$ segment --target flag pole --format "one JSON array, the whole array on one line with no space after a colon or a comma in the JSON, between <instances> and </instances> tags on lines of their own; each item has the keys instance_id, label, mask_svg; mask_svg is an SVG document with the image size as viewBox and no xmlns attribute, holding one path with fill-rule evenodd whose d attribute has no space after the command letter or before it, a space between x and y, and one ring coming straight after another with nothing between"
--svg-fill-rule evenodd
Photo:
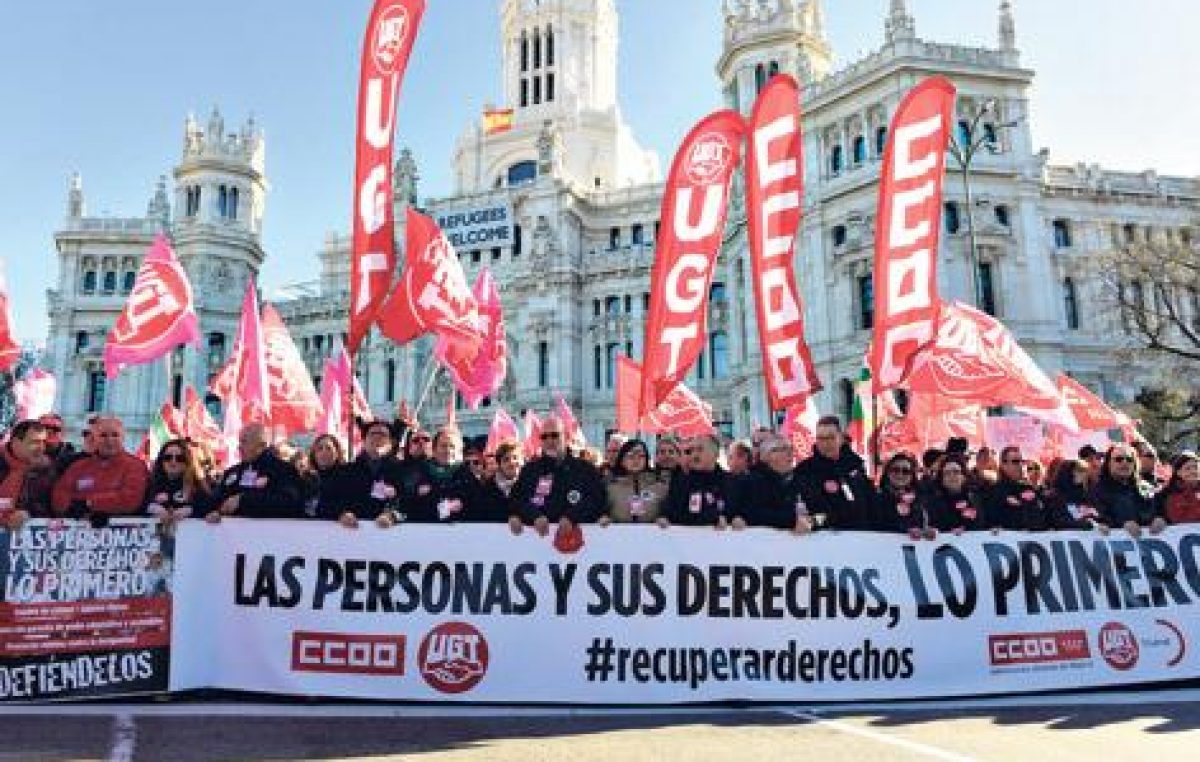
<instances>
[{"instance_id":1,"label":"flag pole","mask_svg":"<svg viewBox=\"0 0 1200 762\"><path fill-rule=\"evenodd\" d=\"M431 392L435 381L440 372L441 368L440 363L434 362L432 370L420 396L414 412L414 417L419 421L421 412L426 401Z\"/></svg>"},{"instance_id":2,"label":"flag pole","mask_svg":"<svg viewBox=\"0 0 1200 762\"><path fill-rule=\"evenodd\" d=\"M354 400L355 368L357 357L357 352L347 352L350 378L344 393L345 397L344 402L345 412L344 416L347 427L347 461L353 461L355 457L354 446L354 415L353 404Z\"/></svg>"}]
</instances>

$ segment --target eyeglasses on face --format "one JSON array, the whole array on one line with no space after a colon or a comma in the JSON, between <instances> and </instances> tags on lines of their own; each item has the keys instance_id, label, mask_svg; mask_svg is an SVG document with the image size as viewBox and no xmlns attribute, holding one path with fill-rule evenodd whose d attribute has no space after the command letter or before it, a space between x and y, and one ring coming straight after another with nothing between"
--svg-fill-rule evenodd
<instances>
[{"instance_id":1,"label":"eyeglasses on face","mask_svg":"<svg viewBox=\"0 0 1200 762\"><path fill-rule=\"evenodd\" d=\"M416 436L411 439L411 443L425 443L433 441L431 437L421 435L423 436Z\"/></svg>"},{"instance_id":2,"label":"eyeglasses on face","mask_svg":"<svg viewBox=\"0 0 1200 762\"><path fill-rule=\"evenodd\" d=\"M561 433L556 431L547 431L541 433L541 439L545 440L550 439L557 439L561 438Z\"/></svg>"},{"instance_id":3,"label":"eyeglasses on face","mask_svg":"<svg viewBox=\"0 0 1200 762\"><path fill-rule=\"evenodd\" d=\"M1020 459L1006 459L1001 462L1006 465L1024 465L1027 463Z\"/></svg>"},{"instance_id":4,"label":"eyeglasses on face","mask_svg":"<svg viewBox=\"0 0 1200 762\"><path fill-rule=\"evenodd\" d=\"M888 469L890 473L901 475L910 475L913 473L913 469L909 467L903 466L899 466L895 467L892 467Z\"/></svg>"},{"instance_id":5,"label":"eyeglasses on face","mask_svg":"<svg viewBox=\"0 0 1200 762\"><path fill-rule=\"evenodd\" d=\"M1111 461L1118 463L1130 463L1134 461L1133 457L1129 456L1120 455L1118 456L1113 456Z\"/></svg>"},{"instance_id":6,"label":"eyeglasses on face","mask_svg":"<svg viewBox=\"0 0 1200 762\"><path fill-rule=\"evenodd\" d=\"M63 427L59 425L42 425L46 432L53 433L60 433L63 431Z\"/></svg>"},{"instance_id":7,"label":"eyeglasses on face","mask_svg":"<svg viewBox=\"0 0 1200 762\"><path fill-rule=\"evenodd\" d=\"M175 452L171 452L167 453L163 453L160 459L164 462L177 462L182 463L186 462L186 458L183 453Z\"/></svg>"}]
</instances>

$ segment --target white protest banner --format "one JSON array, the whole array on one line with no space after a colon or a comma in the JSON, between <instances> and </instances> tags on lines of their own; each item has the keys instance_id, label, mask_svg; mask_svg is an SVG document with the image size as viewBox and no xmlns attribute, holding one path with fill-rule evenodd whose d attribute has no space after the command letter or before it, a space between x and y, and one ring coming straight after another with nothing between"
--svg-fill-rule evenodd
<instances>
[{"instance_id":1,"label":"white protest banner","mask_svg":"<svg viewBox=\"0 0 1200 762\"><path fill-rule=\"evenodd\" d=\"M1042 421L1032 417L1020 415L1021 416L987 417L985 424L985 436L987 444L996 451L1000 451L1007 447L1014 446L1019 447L1023 456L1034 459L1043 449L1045 442L1045 429Z\"/></svg>"},{"instance_id":2,"label":"white protest banner","mask_svg":"<svg viewBox=\"0 0 1200 762\"><path fill-rule=\"evenodd\" d=\"M1141 542L1116 534L974 534L915 544L903 536L821 533L805 539L774 531L587 526L582 551L565 556L531 531L512 538L505 526L405 526L387 531L365 526L353 531L326 524L228 520L215 527L189 521L179 534L172 688L212 687L289 694L439 701L662 704L729 700L782 701L860 700L1015 693L1194 678L1200 674L1200 655L1187 645L1200 635L1200 534L1177 528Z\"/></svg>"}]
</instances>

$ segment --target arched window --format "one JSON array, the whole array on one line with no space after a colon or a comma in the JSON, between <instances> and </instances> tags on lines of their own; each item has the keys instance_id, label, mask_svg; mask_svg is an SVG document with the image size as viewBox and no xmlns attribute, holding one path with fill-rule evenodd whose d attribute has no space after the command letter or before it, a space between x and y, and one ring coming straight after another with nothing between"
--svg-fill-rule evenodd
<instances>
[{"instance_id":1,"label":"arched window","mask_svg":"<svg viewBox=\"0 0 1200 762\"><path fill-rule=\"evenodd\" d=\"M532 103L535 105L540 104L542 100L542 78L536 75L533 79L533 90Z\"/></svg>"},{"instance_id":2,"label":"arched window","mask_svg":"<svg viewBox=\"0 0 1200 762\"><path fill-rule=\"evenodd\" d=\"M555 95L555 77L553 73L546 73L546 102L553 102Z\"/></svg>"},{"instance_id":3,"label":"arched window","mask_svg":"<svg viewBox=\"0 0 1200 762\"><path fill-rule=\"evenodd\" d=\"M542 42L539 30L535 27L533 34L533 68L537 69L541 67L542 53Z\"/></svg>"},{"instance_id":4,"label":"arched window","mask_svg":"<svg viewBox=\"0 0 1200 762\"><path fill-rule=\"evenodd\" d=\"M841 145L836 145L831 149L830 156L830 170L833 175L837 175L841 173L844 167L844 152Z\"/></svg>"},{"instance_id":5,"label":"arched window","mask_svg":"<svg viewBox=\"0 0 1200 762\"><path fill-rule=\"evenodd\" d=\"M385 383L386 401L390 403L395 401L396 369L396 363L394 359L388 359L385 364Z\"/></svg>"},{"instance_id":6,"label":"arched window","mask_svg":"<svg viewBox=\"0 0 1200 762\"><path fill-rule=\"evenodd\" d=\"M136 280L136 271L128 270L123 274L122 293L126 295L130 294L134 287Z\"/></svg>"},{"instance_id":7,"label":"arched window","mask_svg":"<svg viewBox=\"0 0 1200 762\"><path fill-rule=\"evenodd\" d=\"M522 78L520 84L520 107L526 107L529 105L529 83L527 78Z\"/></svg>"},{"instance_id":8,"label":"arched window","mask_svg":"<svg viewBox=\"0 0 1200 762\"><path fill-rule=\"evenodd\" d=\"M522 250L522 229L520 225L514 225L513 232L513 237L512 256L516 258L520 257Z\"/></svg>"},{"instance_id":9,"label":"arched window","mask_svg":"<svg viewBox=\"0 0 1200 762\"><path fill-rule=\"evenodd\" d=\"M997 315L997 302L995 290L994 271L992 263L982 261L979 265L978 276L981 302L980 300L979 308L986 313L993 316Z\"/></svg>"},{"instance_id":10,"label":"arched window","mask_svg":"<svg viewBox=\"0 0 1200 762\"><path fill-rule=\"evenodd\" d=\"M94 294L97 287L97 274L95 270L89 270L84 273L82 288L83 294Z\"/></svg>"},{"instance_id":11,"label":"arched window","mask_svg":"<svg viewBox=\"0 0 1200 762\"><path fill-rule=\"evenodd\" d=\"M959 205L955 202L947 202L944 206L944 218L946 231L950 234L956 234L960 231L961 222L959 209Z\"/></svg>"},{"instance_id":12,"label":"arched window","mask_svg":"<svg viewBox=\"0 0 1200 762\"><path fill-rule=\"evenodd\" d=\"M959 120L957 124L957 138L959 145L965 148L971 145L972 139L972 133L970 123L966 120Z\"/></svg>"},{"instance_id":13,"label":"arched window","mask_svg":"<svg viewBox=\"0 0 1200 762\"><path fill-rule=\"evenodd\" d=\"M853 154L853 161L857 166L865 162L867 158L867 145L865 136L859 135L854 138L852 146Z\"/></svg>"},{"instance_id":14,"label":"arched window","mask_svg":"<svg viewBox=\"0 0 1200 762\"><path fill-rule=\"evenodd\" d=\"M229 194L227 210L227 217L231 220L237 220L238 216L239 194L239 190L235 187L231 187L229 190Z\"/></svg>"},{"instance_id":15,"label":"arched window","mask_svg":"<svg viewBox=\"0 0 1200 762\"><path fill-rule=\"evenodd\" d=\"M847 238L847 228L843 225L837 225L832 230L832 242L835 247L840 247L846 244Z\"/></svg>"},{"instance_id":16,"label":"arched window","mask_svg":"<svg viewBox=\"0 0 1200 762\"><path fill-rule=\"evenodd\" d=\"M226 218L228 209L228 191L226 185L220 185L218 188L217 209L219 218Z\"/></svg>"},{"instance_id":17,"label":"arched window","mask_svg":"<svg viewBox=\"0 0 1200 762\"><path fill-rule=\"evenodd\" d=\"M116 293L117 283L117 276L116 272L111 270L104 273L103 284L103 291L105 295L110 295Z\"/></svg>"},{"instance_id":18,"label":"arched window","mask_svg":"<svg viewBox=\"0 0 1200 762\"><path fill-rule=\"evenodd\" d=\"M510 186L516 186L531 183L537 178L537 164L533 161L522 161L510 166L507 172L507 184Z\"/></svg>"},{"instance_id":19,"label":"arched window","mask_svg":"<svg viewBox=\"0 0 1200 762\"><path fill-rule=\"evenodd\" d=\"M611 389L615 388L617 359L620 345L614 342L606 345L605 366L605 376L606 388Z\"/></svg>"},{"instance_id":20,"label":"arched window","mask_svg":"<svg viewBox=\"0 0 1200 762\"><path fill-rule=\"evenodd\" d=\"M1065 248L1070 248L1072 245L1072 239L1070 225L1068 221L1064 219L1055 219L1052 225L1055 247L1060 249Z\"/></svg>"},{"instance_id":21,"label":"arched window","mask_svg":"<svg viewBox=\"0 0 1200 762\"><path fill-rule=\"evenodd\" d=\"M520 42L520 70L524 72L528 71L529 65L529 41L526 33L522 31Z\"/></svg>"},{"instance_id":22,"label":"arched window","mask_svg":"<svg viewBox=\"0 0 1200 762\"><path fill-rule=\"evenodd\" d=\"M755 80L756 92L761 92L765 86L767 79L766 67L762 64L758 64L755 68Z\"/></svg>"},{"instance_id":23,"label":"arched window","mask_svg":"<svg viewBox=\"0 0 1200 762\"><path fill-rule=\"evenodd\" d=\"M546 50L546 66L553 66L555 62L555 43L554 34L552 28L548 26L546 34L546 40L545 44Z\"/></svg>"},{"instance_id":24,"label":"arched window","mask_svg":"<svg viewBox=\"0 0 1200 762\"><path fill-rule=\"evenodd\" d=\"M1004 205L997 205L994 209L995 219L998 224L1006 228L1010 226L1010 215L1009 208Z\"/></svg>"},{"instance_id":25,"label":"arched window","mask_svg":"<svg viewBox=\"0 0 1200 762\"><path fill-rule=\"evenodd\" d=\"M779 74L780 70L780 66L778 61L771 61L769 65L768 70L769 78L773 77Z\"/></svg>"},{"instance_id":26,"label":"arched window","mask_svg":"<svg viewBox=\"0 0 1200 762\"><path fill-rule=\"evenodd\" d=\"M538 343L538 382L539 388L547 388L549 385L549 347L548 342L542 341Z\"/></svg>"},{"instance_id":27,"label":"arched window","mask_svg":"<svg viewBox=\"0 0 1200 762\"><path fill-rule=\"evenodd\" d=\"M603 387L603 347L598 344L594 346L594 389L600 389Z\"/></svg>"},{"instance_id":28,"label":"arched window","mask_svg":"<svg viewBox=\"0 0 1200 762\"><path fill-rule=\"evenodd\" d=\"M1069 277L1063 280L1064 300L1064 305L1066 314L1067 326L1069 330L1079 330L1079 317L1077 293L1075 284L1072 278Z\"/></svg>"},{"instance_id":29,"label":"arched window","mask_svg":"<svg viewBox=\"0 0 1200 762\"><path fill-rule=\"evenodd\" d=\"M725 379L729 374L728 341L728 337L725 332L719 331L713 333L710 338L711 374L713 379Z\"/></svg>"},{"instance_id":30,"label":"arched window","mask_svg":"<svg viewBox=\"0 0 1200 762\"><path fill-rule=\"evenodd\" d=\"M875 148L877 156L882 157L886 149L888 131L886 126L879 126L875 134Z\"/></svg>"}]
</instances>

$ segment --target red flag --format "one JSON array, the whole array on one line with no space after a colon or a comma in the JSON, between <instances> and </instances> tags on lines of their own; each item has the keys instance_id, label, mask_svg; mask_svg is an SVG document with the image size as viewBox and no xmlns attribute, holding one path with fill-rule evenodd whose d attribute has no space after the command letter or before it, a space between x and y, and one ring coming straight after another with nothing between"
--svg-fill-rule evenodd
<instances>
[{"instance_id":1,"label":"red flag","mask_svg":"<svg viewBox=\"0 0 1200 762\"><path fill-rule=\"evenodd\" d=\"M1103 431L1119 427L1123 424L1117 412L1112 409L1100 398L1079 382L1063 374L1058 376L1057 383L1058 389L1078 423L1081 431Z\"/></svg>"},{"instance_id":2,"label":"red flag","mask_svg":"<svg viewBox=\"0 0 1200 762\"><path fill-rule=\"evenodd\" d=\"M488 435L485 452L494 453L499 445L507 441L520 442L521 440L517 424L502 407L497 407Z\"/></svg>"},{"instance_id":3,"label":"red flag","mask_svg":"<svg viewBox=\"0 0 1200 762\"><path fill-rule=\"evenodd\" d=\"M227 412L233 408L238 411L239 423L268 422L271 416L269 388L267 376L263 335L254 281L250 280L245 291L240 322L232 353L227 363L211 382L210 389L226 403ZM238 404L231 404L236 399Z\"/></svg>"},{"instance_id":4,"label":"red flag","mask_svg":"<svg viewBox=\"0 0 1200 762\"><path fill-rule=\"evenodd\" d=\"M952 410L968 403L986 407L1012 405L1028 414L1075 431L1077 426L1058 389L1014 339L1009 331L994 317L960 303L942 305L936 341L916 360L908 384L913 393L930 395L941 410Z\"/></svg>"},{"instance_id":5,"label":"red flag","mask_svg":"<svg viewBox=\"0 0 1200 762\"><path fill-rule=\"evenodd\" d=\"M707 344L706 323L710 286L725 226L730 180L739 163L746 122L734 111L719 111L700 121L687 136L675 157L661 206L661 227L652 275L649 317L646 322L644 371L638 409L644 414L654 410L682 380Z\"/></svg>"},{"instance_id":6,"label":"red flag","mask_svg":"<svg viewBox=\"0 0 1200 762\"><path fill-rule=\"evenodd\" d=\"M123 367L133 364L145 364L160 358L181 344L200 344L200 333L194 307L193 293L185 271L178 261L165 236L159 234L144 258L128 300L107 338L104 350L105 367L108 378L115 378Z\"/></svg>"},{"instance_id":7,"label":"red flag","mask_svg":"<svg viewBox=\"0 0 1200 762\"><path fill-rule=\"evenodd\" d=\"M881 456L886 459L898 452L903 451L918 455L931 448L944 448L951 437L964 437L973 450L984 445L986 430L986 412L982 406L975 404L963 404L957 407L946 409L933 395L911 394L909 398L908 411L904 417L887 423L879 432Z\"/></svg>"},{"instance_id":8,"label":"red flag","mask_svg":"<svg viewBox=\"0 0 1200 762\"><path fill-rule=\"evenodd\" d=\"M432 219L409 208L407 215L406 267L379 314L379 325L383 334L398 344L404 344L430 331L434 332L445 344L443 351L450 363L472 362L478 354L483 338L479 331L478 305L468 285L459 260L452 246Z\"/></svg>"},{"instance_id":9,"label":"red flag","mask_svg":"<svg viewBox=\"0 0 1200 762\"><path fill-rule=\"evenodd\" d=\"M483 340L479 353L472 361L455 362L450 358L452 345L440 337L435 347L435 355L448 370L452 383L472 410L477 409L482 400L495 394L503 384L507 371L507 345L503 314L497 283L487 267L480 271L473 289L473 294L478 306L478 318L477 329Z\"/></svg>"},{"instance_id":10,"label":"red flag","mask_svg":"<svg viewBox=\"0 0 1200 762\"><path fill-rule=\"evenodd\" d=\"M685 436L703 435L713 432L711 405L703 402L691 389L680 383L655 410L639 419L637 413L638 392L641 386L641 369L634 360L624 356L618 356L616 397L618 430L631 434L640 431L646 433L673 433Z\"/></svg>"},{"instance_id":11,"label":"red flag","mask_svg":"<svg viewBox=\"0 0 1200 762\"><path fill-rule=\"evenodd\" d=\"M164 402L160 409L160 415L163 420L169 435L173 438L182 438L186 436L186 424L184 414L175 405L170 402Z\"/></svg>"},{"instance_id":12,"label":"red flag","mask_svg":"<svg viewBox=\"0 0 1200 762\"><path fill-rule=\"evenodd\" d=\"M0 372L10 370L16 363L20 356L21 348L12 335L7 281L3 262L0 262Z\"/></svg>"},{"instance_id":13,"label":"red flag","mask_svg":"<svg viewBox=\"0 0 1200 762\"><path fill-rule=\"evenodd\" d=\"M787 411L785 419L781 427L781 433L791 441L797 460L803 460L811 456L814 449L816 429L820 417L814 399L810 395L800 403L790 406Z\"/></svg>"},{"instance_id":14,"label":"red flag","mask_svg":"<svg viewBox=\"0 0 1200 762\"><path fill-rule=\"evenodd\" d=\"M188 386L185 393L185 400L183 430L185 436L195 441L207 444L215 450L221 445L221 429L211 415L196 391L193 387Z\"/></svg>"},{"instance_id":15,"label":"red flag","mask_svg":"<svg viewBox=\"0 0 1200 762\"><path fill-rule=\"evenodd\" d=\"M273 427L293 433L314 431L320 422L322 411L321 401L299 352L278 313L272 305L268 304L263 309L262 326L265 343L266 372L270 393L270 421Z\"/></svg>"},{"instance_id":16,"label":"red flag","mask_svg":"<svg viewBox=\"0 0 1200 762\"><path fill-rule=\"evenodd\" d=\"M779 411L800 403L821 389L804 336L803 307L796 285L793 263L802 214L803 190L803 146L799 88L792 76L778 75L766 85L755 104L750 126L750 145L746 161L746 187L748 231L762 359L770 409Z\"/></svg>"},{"instance_id":17,"label":"red flag","mask_svg":"<svg viewBox=\"0 0 1200 762\"><path fill-rule=\"evenodd\" d=\"M402 81L425 8L425 0L376 0L371 13L363 46L359 90L356 149L356 164L353 218L350 324L348 341L350 354L354 354L373 323L386 295L395 267L393 184L393 146L397 105Z\"/></svg>"},{"instance_id":18,"label":"red flag","mask_svg":"<svg viewBox=\"0 0 1200 762\"><path fill-rule=\"evenodd\" d=\"M877 392L895 388L905 380L917 352L936 338L939 303L936 267L941 220L944 176L956 91L947 79L935 76L922 82L904 97L893 119L884 156L877 217L874 277L875 315L870 360L871 373Z\"/></svg>"},{"instance_id":19,"label":"red flag","mask_svg":"<svg viewBox=\"0 0 1200 762\"><path fill-rule=\"evenodd\" d=\"M529 460L539 456L541 449L540 438L542 426L542 420L533 409L526 409L524 416L524 429L523 450L525 458Z\"/></svg>"}]
</instances>

